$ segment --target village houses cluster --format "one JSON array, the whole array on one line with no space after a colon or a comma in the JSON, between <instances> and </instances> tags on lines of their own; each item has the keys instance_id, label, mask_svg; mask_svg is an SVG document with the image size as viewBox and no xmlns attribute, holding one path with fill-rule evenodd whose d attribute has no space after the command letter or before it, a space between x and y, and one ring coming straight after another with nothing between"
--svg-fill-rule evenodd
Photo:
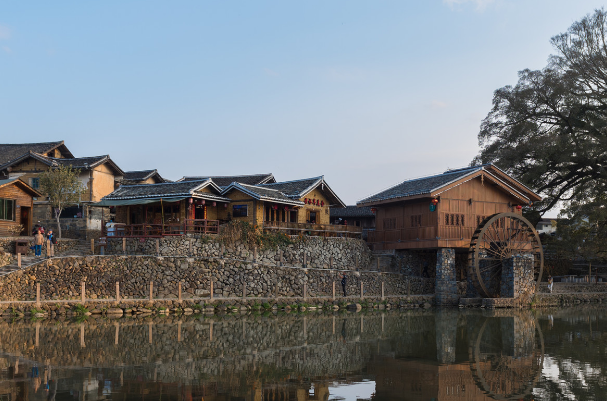
<instances>
[{"instance_id":1,"label":"village houses cluster","mask_svg":"<svg viewBox=\"0 0 607 401\"><path fill-rule=\"evenodd\" d=\"M0 144L0 236L9 235L10 226L23 225L22 235L29 235L36 224L48 227L56 225L52 208L46 195L40 192L39 174L59 166L70 166L79 170L79 179L84 189L79 203L63 210L60 219L64 236L75 238L92 238L105 235L124 236L159 236L189 233L216 234L220 225L233 220L244 221L269 229L280 230L288 234L309 233L328 235L361 236L363 226L370 227L373 216L369 208L359 209L354 206L347 207L328 184L323 176L278 182L272 173L230 176L186 175L175 181L167 180L155 169L124 172L109 155L82 157L75 157L63 141L52 142L19 144ZM331 213L335 210L341 210L334 217Z\"/></svg>"}]
</instances>

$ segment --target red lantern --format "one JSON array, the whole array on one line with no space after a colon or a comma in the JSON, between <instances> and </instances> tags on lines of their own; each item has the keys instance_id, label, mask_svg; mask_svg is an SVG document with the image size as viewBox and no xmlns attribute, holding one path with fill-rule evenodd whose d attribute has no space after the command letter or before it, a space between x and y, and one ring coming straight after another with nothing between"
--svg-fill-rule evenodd
<instances>
[{"instance_id":1,"label":"red lantern","mask_svg":"<svg viewBox=\"0 0 607 401\"><path fill-rule=\"evenodd\" d=\"M189 203L192 204L193 202L193 198L189 198Z\"/></svg>"},{"instance_id":2,"label":"red lantern","mask_svg":"<svg viewBox=\"0 0 607 401\"><path fill-rule=\"evenodd\" d=\"M517 210L522 210L522 206L520 205L518 205L516 206Z\"/></svg>"},{"instance_id":3,"label":"red lantern","mask_svg":"<svg viewBox=\"0 0 607 401\"><path fill-rule=\"evenodd\" d=\"M308 198L304 198L304 203L308 203Z\"/></svg>"},{"instance_id":4,"label":"red lantern","mask_svg":"<svg viewBox=\"0 0 607 401\"><path fill-rule=\"evenodd\" d=\"M309 204L311 204L311 199L308 199L307 202Z\"/></svg>"},{"instance_id":5,"label":"red lantern","mask_svg":"<svg viewBox=\"0 0 607 401\"><path fill-rule=\"evenodd\" d=\"M288 206L285 206L284 209L286 211L288 211L289 207L288 209Z\"/></svg>"},{"instance_id":6,"label":"red lantern","mask_svg":"<svg viewBox=\"0 0 607 401\"><path fill-rule=\"evenodd\" d=\"M376 213L377 209L375 208L371 208L371 211L374 215Z\"/></svg>"},{"instance_id":7,"label":"red lantern","mask_svg":"<svg viewBox=\"0 0 607 401\"><path fill-rule=\"evenodd\" d=\"M216 206L216 202L213 202L213 206Z\"/></svg>"},{"instance_id":8,"label":"red lantern","mask_svg":"<svg viewBox=\"0 0 607 401\"><path fill-rule=\"evenodd\" d=\"M204 205L205 205L206 201L205 203L205 200L202 200L201 204Z\"/></svg>"},{"instance_id":9,"label":"red lantern","mask_svg":"<svg viewBox=\"0 0 607 401\"><path fill-rule=\"evenodd\" d=\"M321 206L324 206L324 201L321 201Z\"/></svg>"},{"instance_id":10,"label":"red lantern","mask_svg":"<svg viewBox=\"0 0 607 401\"><path fill-rule=\"evenodd\" d=\"M432 199L431 203L436 206L439 202L438 199L434 198L435 199Z\"/></svg>"}]
</instances>

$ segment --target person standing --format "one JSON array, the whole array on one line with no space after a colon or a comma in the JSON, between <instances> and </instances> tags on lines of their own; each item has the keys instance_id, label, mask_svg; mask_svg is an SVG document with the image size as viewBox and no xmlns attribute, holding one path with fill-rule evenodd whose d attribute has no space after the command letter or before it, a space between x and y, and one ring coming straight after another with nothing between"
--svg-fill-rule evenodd
<instances>
[{"instance_id":1,"label":"person standing","mask_svg":"<svg viewBox=\"0 0 607 401\"><path fill-rule=\"evenodd\" d=\"M548 281L548 285L549 291L551 294L553 290L553 279L551 275L549 275Z\"/></svg>"},{"instance_id":2,"label":"person standing","mask_svg":"<svg viewBox=\"0 0 607 401\"><path fill-rule=\"evenodd\" d=\"M343 291L343 296L346 297L346 290L347 278L345 273L343 273L341 281L341 283Z\"/></svg>"},{"instance_id":3,"label":"person standing","mask_svg":"<svg viewBox=\"0 0 607 401\"><path fill-rule=\"evenodd\" d=\"M47 236L47 245L48 249L47 256L52 257L54 257L54 246L56 243L56 239L54 235L52 230L49 230Z\"/></svg>"},{"instance_id":4,"label":"person standing","mask_svg":"<svg viewBox=\"0 0 607 401\"><path fill-rule=\"evenodd\" d=\"M40 230L38 230L34 237L34 246L35 256L40 257L41 255L41 249L44 242L44 236L42 235Z\"/></svg>"}]
</instances>

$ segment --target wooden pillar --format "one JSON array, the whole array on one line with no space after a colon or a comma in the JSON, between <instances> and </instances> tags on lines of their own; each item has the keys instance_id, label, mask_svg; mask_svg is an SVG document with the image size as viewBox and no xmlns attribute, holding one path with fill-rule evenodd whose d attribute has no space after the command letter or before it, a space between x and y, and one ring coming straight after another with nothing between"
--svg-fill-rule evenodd
<instances>
[{"instance_id":1,"label":"wooden pillar","mask_svg":"<svg viewBox=\"0 0 607 401\"><path fill-rule=\"evenodd\" d=\"M94 255L95 246L94 243L94 239L92 238L90 242L91 250L91 254Z\"/></svg>"},{"instance_id":2,"label":"wooden pillar","mask_svg":"<svg viewBox=\"0 0 607 401\"><path fill-rule=\"evenodd\" d=\"M52 241L48 240L46 242L46 250L47 258L50 258L51 256L51 242Z\"/></svg>"},{"instance_id":3,"label":"wooden pillar","mask_svg":"<svg viewBox=\"0 0 607 401\"><path fill-rule=\"evenodd\" d=\"M85 348L85 337L84 324L81 324L80 327L80 344L81 348Z\"/></svg>"},{"instance_id":4,"label":"wooden pillar","mask_svg":"<svg viewBox=\"0 0 607 401\"><path fill-rule=\"evenodd\" d=\"M115 323L115 339L114 344L117 345L118 345L119 341L119 323Z\"/></svg>"},{"instance_id":5,"label":"wooden pillar","mask_svg":"<svg viewBox=\"0 0 607 401\"><path fill-rule=\"evenodd\" d=\"M86 292L86 284L85 282L81 282L81 300L82 304L84 304L86 300L85 294Z\"/></svg>"},{"instance_id":6,"label":"wooden pillar","mask_svg":"<svg viewBox=\"0 0 607 401\"><path fill-rule=\"evenodd\" d=\"M362 314L360 317L360 332L363 333L364 333L364 319Z\"/></svg>"},{"instance_id":7,"label":"wooden pillar","mask_svg":"<svg viewBox=\"0 0 607 401\"><path fill-rule=\"evenodd\" d=\"M213 290L214 292L213 285L213 281L211 277L210 282L210 299L212 302L214 295Z\"/></svg>"},{"instance_id":8,"label":"wooden pillar","mask_svg":"<svg viewBox=\"0 0 607 401\"><path fill-rule=\"evenodd\" d=\"M360 286L360 297L362 300L363 296L363 283L361 279Z\"/></svg>"},{"instance_id":9,"label":"wooden pillar","mask_svg":"<svg viewBox=\"0 0 607 401\"><path fill-rule=\"evenodd\" d=\"M122 239L122 246L123 254L127 255L126 254L126 239L124 236Z\"/></svg>"},{"instance_id":10,"label":"wooden pillar","mask_svg":"<svg viewBox=\"0 0 607 401\"><path fill-rule=\"evenodd\" d=\"M150 282L149 289L149 300L152 301L153 299L153 282Z\"/></svg>"},{"instance_id":11,"label":"wooden pillar","mask_svg":"<svg viewBox=\"0 0 607 401\"><path fill-rule=\"evenodd\" d=\"M257 262L258 254L256 245L254 248L253 259L254 262Z\"/></svg>"},{"instance_id":12,"label":"wooden pillar","mask_svg":"<svg viewBox=\"0 0 607 401\"><path fill-rule=\"evenodd\" d=\"M178 302L181 303L182 301L182 282L178 282Z\"/></svg>"},{"instance_id":13,"label":"wooden pillar","mask_svg":"<svg viewBox=\"0 0 607 401\"><path fill-rule=\"evenodd\" d=\"M307 255L305 251L304 250L303 259L303 267L305 268L307 265Z\"/></svg>"},{"instance_id":14,"label":"wooden pillar","mask_svg":"<svg viewBox=\"0 0 607 401\"><path fill-rule=\"evenodd\" d=\"M116 282L116 301L119 302L120 302L121 298L120 297L120 287L119 282Z\"/></svg>"},{"instance_id":15,"label":"wooden pillar","mask_svg":"<svg viewBox=\"0 0 607 401\"><path fill-rule=\"evenodd\" d=\"M385 317L384 313L382 313L381 318L381 331L384 332L384 317Z\"/></svg>"},{"instance_id":16,"label":"wooden pillar","mask_svg":"<svg viewBox=\"0 0 607 401\"><path fill-rule=\"evenodd\" d=\"M332 255L330 258L330 267L332 270L334 263L334 259Z\"/></svg>"},{"instance_id":17,"label":"wooden pillar","mask_svg":"<svg viewBox=\"0 0 607 401\"><path fill-rule=\"evenodd\" d=\"M384 281L382 281L381 284L381 297L382 301L385 300L384 289Z\"/></svg>"},{"instance_id":18,"label":"wooden pillar","mask_svg":"<svg viewBox=\"0 0 607 401\"><path fill-rule=\"evenodd\" d=\"M182 320L178 321L178 342L181 342L181 328L182 322L180 321Z\"/></svg>"},{"instance_id":19,"label":"wooden pillar","mask_svg":"<svg viewBox=\"0 0 607 401\"><path fill-rule=\"evenodd\" d=\"M36 322L35 329L35 347L38 347L39 345L39 340L40 326L40 322Z\"/></svg>"},{"instance_id":20,"label":"wooden pillar","mask_svg":"<svg viewBox=\"0 0 607 401\"><path fill-rule=\"evenodd\" d=\"M21 253L18 253L17 256L18 268L21 268L22 264L21 255Z\"/></svg>"},{"instance_id":21,"label":"wooden pillar","mask_svg":"<svg viewBox=\"0 0 607 401\"><path fill-rule=\"evenodd\" d=\"M332 333L334 336L335 332L335 316L333 316L332 319Z\"/></svg>"},{"instance_id":22,"label":"wooden pillar","mask_svg":"<svg viewBox=\"0 0 607 401\"><path fill-rule=\"evenodd\" d=\"M213 322L211 319L210 323L209 332L209 341L212 342L213 340Z\"/></svg>"},{"instance_id":23,"label":"wooden pillar","mask_svg":"<svg viewBox=\"0 0 607 401\"><path fill-rule=\"evenodd\" d=\"M279 266L282 266L283 264L283 250L280 250L280 253Z\"/></svg>"},{"instance_id":24,"label":"wooden pillar","mask_svg":"<svg viewBox=\"0 0 607 401\"><path fill-rule=\"evenodd\" d=\"M191 237L189 240L189 255L192 256L193 252L193 240Z\"/></svg>"},{"instance_id":25,"label":"wooden pillar","mask_svg":"<svg viewBox=\"0 0 607 401\"><path fill-rule=\"evenodd\" d=\"M153 342L153 330L152 323L149 323L148 326L148 330L149 344L152 344Z\"/></svg>"},{"instance_id":26,"label":"wooden pillar","mask_svg":"<svg viewBox=\"0 0 607 401\"><path fill-rule=\"evenodd\" d=\"M41 306L40 297L40 283L36 283L36 306L39 307Z\"/></svg>"},{"instance_id":27,"label":"wooden pillar","mask_svg":"<svg viewBox=\"0 0 607 401\"><path fill-rule=\"evenodd\" d=\"M159 255L159 239L156 239L156 253L158 257Z\"/></svg>"},{"instance_id":28,"label":"wooden pillar","mask_svg":"<svg viewBox=\"0 0 607 401\"><path fill-rule=\"evenodd\" d=\"M332 300L335 301L335 281L333 281L332 284Z\"/></svg>"}]
</instances>

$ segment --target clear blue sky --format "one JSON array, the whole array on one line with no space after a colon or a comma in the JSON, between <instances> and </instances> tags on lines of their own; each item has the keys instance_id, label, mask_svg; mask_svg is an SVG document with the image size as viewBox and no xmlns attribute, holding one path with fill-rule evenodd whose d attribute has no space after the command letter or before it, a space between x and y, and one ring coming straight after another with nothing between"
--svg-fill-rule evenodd
<instances>
[{"instance_id":1,"label":"clear blue sky","mask_svg":"<svg viewBox=\"0 0 607 401\"><path fill-rule=\"evenodd\" d=\"M467 165L478 150L477 138L480 122L490 109L494 89L516 82L518 70L543 68L551 51L550 37L566 30L574 22L604 4L598 1L545 0L305 1L142 1L5 1L0 4L0 143L63 140L76 156L108 154L124 170L158 169L162 175L174 180L184 175L223 175L272 172L279 181L324 175L331 187L349 204L405 179Z\"/></svg>"}]
</instances>

